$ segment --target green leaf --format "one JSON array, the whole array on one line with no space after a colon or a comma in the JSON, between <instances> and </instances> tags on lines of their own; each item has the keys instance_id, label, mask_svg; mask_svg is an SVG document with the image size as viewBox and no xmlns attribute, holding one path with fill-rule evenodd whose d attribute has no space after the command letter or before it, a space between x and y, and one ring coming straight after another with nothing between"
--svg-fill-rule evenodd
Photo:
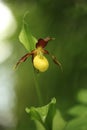
<instances>
[{"instance_id":1,"label":"green leaf","mask_svg":"<svg viewBox=\"0 0 87 130\"><path fill-rule=\"evenodd\" d=\"M34 49L35 49L35 44L37 43L37 39L31 34L31 31L28 24L25 22L23 22L23 26L19 36L19 39L20 41L29 52Z\"/></svg>"},{"instance_id":2,"label":"green leaf","mask_svg":"<svg viewBox=\"0 0 87 130\"><path fill-rule=\"evenodd\" d=\"M77 118L71 121L67 124L66 129L63 130L87 130L87 116L83 117Z\"/></svg>"},{"instance_id":3,"label":"green leaf","mask_svg":"<svg viewBox=\"0 0 87 130\"><path fill-rule=\"evenodd\" d=\"M50 130L52 129L53 121L54 116L56 112L55 105L53 104L57 102L56 101L55 98L54 98L49 105L49 109L47 113L47 115L45 121L46 128Z\"/></svg>"},{"instance_id":4,"label":"green leaf","mask_svg":"<svg viewBox=\"0 0 87 130\"><path fill-rule=\"evenodd\" d=\"M46 128L48 130L52 130L53 119L56 111L55 104L56 104L56 100L57 99L53 98L50 103L44 106L35 108L36 107L32 107L29 109L28 107L26 110L27 114L28 112L30 116L33 120L38 121L45 127L43 128Z\"/></svg>"},{"instance_id":5,"label":"green leaf","mask_svg":"<svg viewBox=\"0 0 87 130\"><path fill-rule=\"evenodd\" d=\"M78 94L77 97L78 101L80 101L82 103L87 104L87 89L81 89Z\"/></svg>"},{"instance_id":6,"label":"green leaf","mask_svg":"<svg viewBox=\"0 0 87 130\"><path fill-rule=\"evenodd\" d=\"M86 114L87 116L87 106L81 105L77 105L79 106L76 106L72 108L68 111L69 114L73 116L82 116Z\"/></svg>"},{"instance_id":7,"label":"green leaf","mask_svg":"<svg viewBox=\"0 0 87 130\"><path fill-rule=\"evenodd\" d=\"M31 107L30 110L30 112L29 112L32 120L38 120L43 126L43 122L42 119L40 115L36 109L37 108Z\"/></svg>"},{"instance_id":8,"label":"green leaf","mask_svg":"<svg viewBox=\"0 0 87 130\"><path fill-rule=\"evenodd\" d=\"M56 113L53 120L53 130L64 130L65 125L66 127L66 122L63 118L59 110L56 110Z\"/></svg>"}]
</instances>

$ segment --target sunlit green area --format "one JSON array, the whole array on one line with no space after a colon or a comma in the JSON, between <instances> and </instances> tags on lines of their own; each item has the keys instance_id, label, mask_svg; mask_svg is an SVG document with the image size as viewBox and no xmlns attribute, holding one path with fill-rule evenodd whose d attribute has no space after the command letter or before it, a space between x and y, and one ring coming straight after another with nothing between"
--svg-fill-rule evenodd
<instances>
[{"instance_id":1,"label":"sunlit green area","mask_svg":"<svg viewBox=\"0 0 87 130\"><path fill-rule=\"evenodd\" d=\"M62 120L64 119L67 122L72 120L65 130L80 130L81 127L77 128L72 126L79 123L83 126L81 130L87 130L87 3L86 0L66 0L68 1L62 0L1 0L0 3L0 130L35 130L36 126L32 120L29 117L25 110L26 107L32 107L30 106L38 107L48 104L53 97L57 98L56 99L56 107L61 113L63 119L59 118L55 117L55 124L60 121L60 126L55 128L54 130L62 130ZM53 62L50 56L46 55L49 62L49 69L45 72L41 73L37 73L37 78L42 98L44 104L39 104L38 97L35 85L34 74L33 72L35 71L32 64L32 59L28 58L24 63L20 64L16 70L13 69L18 60L24 55L28 52L20 41L19 36L21 29L23 25L23 20L24 16L28 24L31 32L37 39L41 38L45 38L49 36L55 38L55 40L49 42L46 48L52 55L55 55L62 65L63 71L55 64ZM81 118L77 118L73 121L74 118L82 115L83 112L85 116L86 114L86 117Z\"/></svg>"}]
</instances>

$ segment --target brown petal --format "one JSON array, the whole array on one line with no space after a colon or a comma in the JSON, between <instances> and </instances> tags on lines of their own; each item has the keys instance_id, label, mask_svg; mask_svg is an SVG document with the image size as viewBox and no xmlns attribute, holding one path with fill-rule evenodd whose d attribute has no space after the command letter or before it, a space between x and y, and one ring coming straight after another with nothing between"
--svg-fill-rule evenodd
<instances>
[{"instance_id":1,"label":"brown petal","mask_svg":"<svg viewBox=\"0 0 87 130\"><path fill-rule=\"evenodd\" d=\"M45 54L49 54L49 52L47 50L43 49L43 53Z\"/></svg>"},{"instance_id":2,"label":"brown petal","mask_svg":"<svg viewBox=\"0 0 87 130\"><path fill-rule=\"evenodd\" d=\"M61 64L57 59L56 57L52 55L53 56L51 56L55 64L57 64L61 69L63 71L62 65Z\"/></svg>"},{"instance_id":3,"label":"brown petal","mask_svg":"<svg viewBox=\"0 0 87 130\"><path fill-rule=\"evenodd\" d=\"M26 61L29 56L33 54L34 53L29 53L25 54L23 57L22 56L16 64L14 68L16 69L19 64Z\"/></svg>"}]
</instances>

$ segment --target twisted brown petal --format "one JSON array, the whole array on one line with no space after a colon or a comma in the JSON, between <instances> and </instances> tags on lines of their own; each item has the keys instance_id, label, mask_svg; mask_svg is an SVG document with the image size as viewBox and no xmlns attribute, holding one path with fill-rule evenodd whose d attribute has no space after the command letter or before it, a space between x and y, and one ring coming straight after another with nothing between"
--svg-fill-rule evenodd
<instances>
[{"instance_id":1,"label":"twisted brown petal","mask_svg":"<svg viewBox=\"0 0 87 130\"><path fill-rule=\"evenodd\" d=\"M32 53L27 53L27 55L26 53L23 57L22 56L16 64L14 68L15 70L17 68L20 63L25 62L30 55L32 55Z\"/></svg>"},{"instance_id":2,"label":"twisted brown petal","mask_svg":"<svg viewBox=\"0 0 87 130\"><path fill-rule=\"evenodd\" d=\"M57 59L56 57L52 55L53 56L51 56L55 64L57 64L61 69L63 71L62 65L61 64Z\"/></svg>"}]
</instances>

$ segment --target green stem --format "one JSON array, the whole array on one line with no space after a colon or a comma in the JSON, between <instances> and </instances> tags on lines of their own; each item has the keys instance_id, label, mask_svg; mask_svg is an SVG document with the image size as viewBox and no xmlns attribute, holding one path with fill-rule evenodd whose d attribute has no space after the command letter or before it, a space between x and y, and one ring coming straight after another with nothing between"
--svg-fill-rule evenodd
<instances>
[{"instance_id":1,"label":"green stem","mask_svg":"<svg viewBox=\"0 0 87 130\"><path fill-rule=\"evenodd\" d=\"M38 98L39 105L43 105L43 102L40 90L37 78L37 74L34 70L34 79L36 91Z\"/></svg>"}]
</instances>

